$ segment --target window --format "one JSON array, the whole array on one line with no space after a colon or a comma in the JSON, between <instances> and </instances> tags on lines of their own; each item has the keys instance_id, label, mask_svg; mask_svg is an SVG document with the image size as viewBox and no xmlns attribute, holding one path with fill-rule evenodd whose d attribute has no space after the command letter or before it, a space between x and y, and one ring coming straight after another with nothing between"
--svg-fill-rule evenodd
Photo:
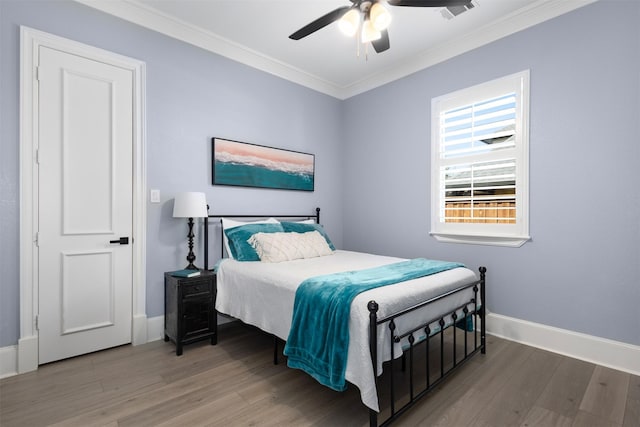
<instances>
[{"instance_id":1,"label":"window","mask_svg":"<svg viewBox=\"0 0 640 427\"><path fill-rule=\"evenodd\" d=\"M438 240L450 242L485 244L517 247L529 240L528 213L528 150L529 70L432 99L432 145L431 234Z\"/></svg>"}]
</instances>

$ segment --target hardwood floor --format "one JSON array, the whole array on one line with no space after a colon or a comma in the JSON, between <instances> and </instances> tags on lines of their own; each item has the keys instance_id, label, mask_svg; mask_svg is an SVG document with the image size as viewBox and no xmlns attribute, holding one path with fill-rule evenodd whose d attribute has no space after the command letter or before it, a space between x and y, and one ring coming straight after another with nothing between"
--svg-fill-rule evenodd
<instances>
[{"instance_id":1,"label":"hardwood floor","mask_svg":"<svg viewBox=\"0 0 640 427\"><path fill-rule=\"evenodd\" d=\"M37 371L0 380L0 423L3 427L56 425L63 426L359 426L368 426L368 412L361 403L358 389L352 385L345 393L338 393L320 385L303 372L287 368L285 363L272 365L272 338L252 328L236 323L222 328L218 346L211 346L206 341L185 346L183 356L176 357L174 344L158 341L137 347L125 346L42 366ZM640 377L489 336L487 355L477 355L442 385L405 414L396 424L402 426L611 426L623 427L640 426Z\"/></svg>"}]
</instances>

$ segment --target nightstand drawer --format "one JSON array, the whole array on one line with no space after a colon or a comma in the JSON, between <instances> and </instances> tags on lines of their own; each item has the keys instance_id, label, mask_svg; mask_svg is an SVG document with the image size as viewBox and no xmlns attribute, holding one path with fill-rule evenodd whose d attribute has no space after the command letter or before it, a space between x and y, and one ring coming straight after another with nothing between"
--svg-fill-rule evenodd
<instances>
[{"instance_id":1,"label":"nightstand drawer","mask_svg":"<svg viewBox=\"0 0 640 427\"><path fill-rule=\"evenodd\" d=\"M205 296L211 293L210 280L205 279L197 281L193 280L188 283L183 283L183 297L200 297Z\"/></svg>"}]
</instances>

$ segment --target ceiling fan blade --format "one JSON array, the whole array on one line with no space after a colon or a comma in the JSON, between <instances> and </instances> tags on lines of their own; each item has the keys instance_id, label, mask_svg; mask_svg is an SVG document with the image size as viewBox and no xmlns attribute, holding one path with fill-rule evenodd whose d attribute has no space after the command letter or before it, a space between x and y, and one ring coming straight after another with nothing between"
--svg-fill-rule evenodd
<instances>
[{"instance_id":1,"label":"ceiling fan blade","mask_svg":"<svg viewBox=\"0 0 640 427\"><path fill-rule=\"evenodd\" d=\"M298 40L311 34L333 22L341 18L352 6L343 6L332 11L313 21L300 29L289 36L289 38L294 40Z\"/></svg>"},{"instance_id":2,"label":"ceiling fan blade","mask_svg":"<svg viewBox=\"0 0 640 427\"><path fill-rule=\"evenodd\" d=\"M390 44L388 32L387 30L383 30L382 32L381 30L381 37L378 39L371 42L374 49L377 53L380 53L385 51L390 48Z\"/></svg>"},{"instance_id":3,"label":"ceiling fan blade","mask_svg":"<svg viewBox=\"0 0 640 427\"><path fill-rule=\"evenodd\" d=\"M388 0L388 4L394 6L422 7L439 7L458 6L462 6L471 3L471 0Z\"/></svg>"}]
</instances>

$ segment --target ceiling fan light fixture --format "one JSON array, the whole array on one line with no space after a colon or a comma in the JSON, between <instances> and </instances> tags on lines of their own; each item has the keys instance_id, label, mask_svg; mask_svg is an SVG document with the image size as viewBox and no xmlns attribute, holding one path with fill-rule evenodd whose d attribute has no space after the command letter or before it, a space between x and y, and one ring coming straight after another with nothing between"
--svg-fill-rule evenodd
<instances>
[{"instance_id":1,"label":"ceiling fan light fixture","mask_svg":"<svg viewBox=\"0 0 640 427\"><path fill-rule=\"evenodd\" d=\"M382 31L388 28L390 24L391 20L391 15L388 11L383 5L376 1L371 7L369 13L369 19L377 31Z\"/></svg>"},{"instance_id":2,"label":"ceiling fan light fixture","mask_svg":"<svg viewBox=\"0 0 640 427\"><path fill-rule=\"evenodd\" d=\"M351 9L345 13L339 21L338 24L341 32L347 36L351 37L355 35L359 27L360 21L360 12L356 9Z\"/></svg>"},{"instance_id":3,"label":"ceiling fan light fixture","mask_svg":"<svg viewBox=\"0 0 640 427\"><path fill-rule=\"evenodd\" d=\"M366 20L362 27L361 39L362 43L365 43L380 39L382 35L380 31L375 28L371 20Z\"/></svg>"},{"instance_id":4,"label":"ceiling fan light fixture","mask_svg":"<svg viewBox=\"0 0 640 427\"><path fill-rule=\"evenodd\" d=\"M290 35L289 38L293 40L299 40L337 21L340 29L344 34L350 37L355 36L359 53L360 45L371 42L372 46L376 53L386 52L390 47L388 28L392 19L391 15L385 6L388 5L393 6L439 8L445 7L449 8L458 5L463 5L467 8L474 8L476 0L349 0L351 4L338 7L314 20Z\"/></svg>"}]
</instances>

